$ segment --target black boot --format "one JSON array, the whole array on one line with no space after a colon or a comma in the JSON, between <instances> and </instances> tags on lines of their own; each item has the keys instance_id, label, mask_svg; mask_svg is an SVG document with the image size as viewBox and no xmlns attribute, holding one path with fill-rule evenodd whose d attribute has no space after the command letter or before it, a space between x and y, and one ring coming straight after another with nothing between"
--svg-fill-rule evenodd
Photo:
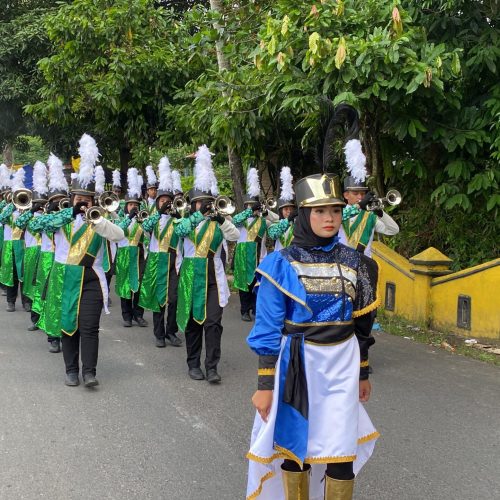
<instances>
[{"instance_id":1,"label":"black boot","mask_svg":"<svg viewBox=\"0 0 500 500\"><path fill-rule=\"evenodd\" d=\"M15 310L15 303L11 302L7 302L6 312L14 312Z\"/></svg>"},{"instance_id":2,"label":"black boot","mask_svg":"<svg viewBox=\"0 0 500 500\"><path fill-rule=\"evenodd\" d=\"M49 352L52 353L57 353L61 352L61 344L60 339L55 338L51 340L50 341L50 345Z\"/></svg>"},{"instance_id":3,"label":"black boot","mask_svg":"<svg viewBox=\"0 0 500 500\"><path fill-rule=\"evenodd\" d=\"M65 383L65 385L70 386L78 386L80 382L79 377L77 372L71 372L66 374Z\"/></svg>"}]
</instances>

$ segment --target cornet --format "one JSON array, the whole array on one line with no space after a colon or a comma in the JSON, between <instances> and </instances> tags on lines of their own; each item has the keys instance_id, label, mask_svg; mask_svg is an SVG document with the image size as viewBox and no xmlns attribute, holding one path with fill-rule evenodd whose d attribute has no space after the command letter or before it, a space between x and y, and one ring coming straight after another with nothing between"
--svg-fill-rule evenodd
<instances>
[{"instance_id":1,"label":"cornet","mask_svg":"<svg viewBox=\"0 0 500 500\"><path fill-rule=\"evenodd\" d=\"M33 196L31 191L24 188L22 188L15 191L12 195L12 202L15 206L17 210L22 211L30 210L32 207L32 200Z\"/></svg>"},{"instance_id":2,"label":"cornet","mask_svg":"<svg viewBox=\"0 0 500 500\"><path fill-rule=\"evenodd\" d=\"M400 204L402 200L402 196L401 196L400 192L394 189L392 189L387 192L385 197L381 198L377 198L369 203L366 207L367 212L368 211L383 210L384 202L391 206L395 206Z\"/></svg>"},{"instance_id":3,"label":"cornet","mask_svg":"<svg viewBox=\"0 0 500 500\"><path fill-rule=\"evenodd\" d=\"M188 201L182 195L179 195L175 196L170 208L170 212L171 214L176 213L183 215L187 209L188 209L189 205Z\"/></svg>"},{"instance_id":4,"label":"cornet","mask_svg":"<svg viewBox=\"0 0 500 500\"><path fill-rule=\"evenodd\" d=\"M70 199L66 197L64 198L63 198L59 201L58 206L59 210L70 208L71 204Z\"/></svg>"},{"instance_id":5,"label":"cornet","mask_svg":"<svg viewBox=\"0 0 500 500\"><path fill-rule=\"evenodd\" d=\"M274 196L270 196L269 198L263 199L260 200L261 205L265 207L268 210L272 210L276 208L278 204L276 199Z\"/></svg>"}]
</instances>

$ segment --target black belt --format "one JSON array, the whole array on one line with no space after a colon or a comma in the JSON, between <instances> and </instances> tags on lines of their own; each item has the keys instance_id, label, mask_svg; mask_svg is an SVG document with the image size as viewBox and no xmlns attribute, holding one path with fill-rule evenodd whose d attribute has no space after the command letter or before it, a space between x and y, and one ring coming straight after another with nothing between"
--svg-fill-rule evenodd
<instances>
[{"instance_id":1,"label":"black belt","mask_svg":"<svg viewBox=\"0 0 500 500\"><path fill-rule=\"evenodd\" d=\"M324 345L343 342L353 335L354 327L354 323L348 323L339 325L313 326L305 326L286 324L282 334L291 337L289 362L285 380L283 397L283 401L293 407L307 420L309 407L308 400L307 380L301 352L302 340L320 345Z\"/></svg>"}]
</instances>

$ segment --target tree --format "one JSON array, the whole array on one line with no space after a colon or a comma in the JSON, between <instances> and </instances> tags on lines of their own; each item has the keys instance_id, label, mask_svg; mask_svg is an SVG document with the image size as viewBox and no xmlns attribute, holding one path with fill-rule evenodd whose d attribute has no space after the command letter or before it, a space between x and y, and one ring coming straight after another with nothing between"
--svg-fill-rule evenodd
<instances>
[{"instance_id":1,"label":"tree","mask_svg":"<svg viewBox=\"0 0 500 500\"><path fill-rule=\"evenodd\" d=\"M39 100L26 108L40 120L47 120L51 123L68 124L76 121L89 127L88 132L95 134L100 144L119 150L121 167L123 176L129 164L132 147L154 143L158 130L164 126L163 109L179 86L183 86L184 72L176 63L176 38L183 27L174 21L172 12L160 7L156 8L153 0L76 0L68 5L63 5L52 15L47 17L45 24L53 47L53 55L38 62L45 81L38 92Z\"/></svg>"}]
</instances>

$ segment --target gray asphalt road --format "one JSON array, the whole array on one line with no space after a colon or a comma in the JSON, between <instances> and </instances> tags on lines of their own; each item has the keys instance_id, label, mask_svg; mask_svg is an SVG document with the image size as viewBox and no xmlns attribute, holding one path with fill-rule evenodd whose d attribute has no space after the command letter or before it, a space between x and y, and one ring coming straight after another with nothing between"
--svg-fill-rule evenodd
<instances>
[{"instance_id":1,"label":"gray asphalt road","mask_svg":"<svg viewBox=\"0 0 500 500\"><path fill-rule=\"evenodd\" d=\"M95 390L64 387L62 354L49 354L43 335L26 331L30 316L25 312L6 313L2 296L0 315L0 499L124 499L235 500L244 498L246 475L245 458L253 417L250 399L256 383L256 358L243 344L249 326L239 320L237 299L234 295L224 315L223 358L219 369L224 381L219 387L187 378L184 348L155 348L151 328L122 329L118 301L111 307L112 315L103 317L98 375L102 385ZM374 394L367 410L382 434L373 457L358 477L356 492L357 499L403 500L432 499L475 500L500 498L500 369L381 333L372 352Z\"/></svg>"}]
</instances>

